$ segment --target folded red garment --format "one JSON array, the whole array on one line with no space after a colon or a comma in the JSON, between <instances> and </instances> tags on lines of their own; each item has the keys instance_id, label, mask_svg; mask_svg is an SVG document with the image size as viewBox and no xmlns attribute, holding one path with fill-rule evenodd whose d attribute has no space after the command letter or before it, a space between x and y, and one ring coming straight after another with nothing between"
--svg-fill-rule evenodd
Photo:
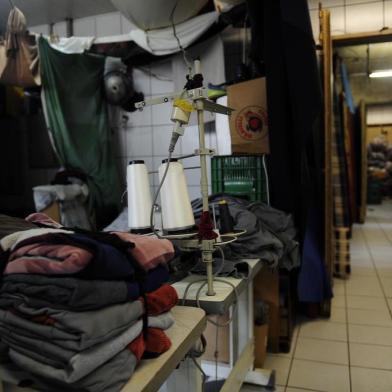
<instances>
[{"instance_id":1,"label":"folded red garment","mask_svg":"<svg viewBox=\"0 0 392 392\"><path fill-rule=\"evenodd\" d=\"M178 300L178 295L176 290L170 285L166 284L161 286L160 288L152 292L146 294L147 301L148 315L158 315L167 312L173 308L177 304Z\"/></svg>"},{"instance_id":2,"label":"folded red garment","mask_svg":"<svg viewBox=\"0 0 392 392\"><path fill-rule=\"evenodd\" d=\"M170 349L171 345L171 341L170 340L164 331L158 328L148 328L147 339L145 340L142 333L128 345L128 349L135 355L138 361L140 361L144 355L153 356L157 356L165 352Z\"/></svg>"},{"instance_id":3,"label":"folded red garment","mask_svg":"<svg viewBox=\"0 0 392 392\"><path fill-rule=\"evenodd\" d=\"M138 362L141 359L146 348L145 339L144 341L143 333L142 333L127 346L130 351L136 356Z\"/></svg>"},{"instance_id":4,"label":"folded red garment","mask_svg":"<svg viewBox=\"0 0 392 392\"><path fill-rule=\"evenodd\" d=\"M6 267L4 273L5 275L19 273L28 273L50 275L74 274L84 269L90 262L93 256L91 253L84 249L75 246L67 245L50 244L40 243L34 243L28 245L22 246L18 248L10 254L9 262Z\"/></svg>"},{"instance_id":5,"label":"folded red garment","mask_svg":"<svg viewBox=\"0 0 392 392\"><path fill-rule=\"evenodd\" d=\"M112 232L124 241L134 243L135 247L129 250L132 255L144 269L148 270L154 268L160 264L166 263L174 257L174 249L173 245L169 240L156 238L151 236L145 236L124 232Z\"/></svg>"}]
</instances>

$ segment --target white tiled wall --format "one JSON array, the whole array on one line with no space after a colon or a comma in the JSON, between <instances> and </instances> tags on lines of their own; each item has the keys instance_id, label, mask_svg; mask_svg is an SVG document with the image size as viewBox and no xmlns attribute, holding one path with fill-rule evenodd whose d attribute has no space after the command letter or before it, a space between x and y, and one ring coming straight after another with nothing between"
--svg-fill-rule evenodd
<instances>
[{"instance_id":1,"label":"white tiled wall","mask_svg":"<svg viewBox=\"0 0 392 392\"><path fill-rule=\"evenodd\" d=\"M144 159L149 171L157 171L162 160L167 158L173 124L170 120L172 107L170 103L145 108L142 112L126 113L128 120L125 127L120 132L126 136L119 139L125 141L121 148L124 164L133 159ZM134 70L135 86L137 91L142 91L146 98L174 91L172 64L171 60L154 63L150 66ZM186 128L184 136L179 139L174 155L183 155L193 153L198 146L198 131L197 126L190 126ZM189 188L190 198L200 197L199 185L200 179L200 169L185 170L185 172ZM198 158L185 159L183 163L185 168L199 166ZM158 176L155 172L151 177L152 192L159 186ZM207 145L213 147L214 138L207 132Z\"/></svg>"},{"instance_id":2,"label":"white tiled wall","mask_svg":"<svg viewBox=\"0 0 392 392\"><path fill-rule=\"evenodd\" d=\"M392 0L381 1L361 0L325 0L321 1L323 8L328 8L331 12L331 30L333 35L362 32L377 31L387 26L392 28ZM319 31L318 8L319 0L308 0L309 7L313 30L315 38L317 39Z\"/></svg>"},{"instance_id":3,"label":"white tiled wall","mask_svg":"<svg viewBox=\"0 0 392 392\"><path fill-rule=\"evenodd\" d=\"M144 159L150 171L156 171L162 159L166 158L172 125L170 121L171 105L167 104L147 108L141 112L129 113L124 113L127 118L122 127L121 122L121 113L119 113L113 127L120 145L117 154L117 161L121 166L124 172L128 161L134 159ZM332 34L338 34L379 30L386 25L392 27L392 0L385 1L353 0L323 0L323 6L331 11ZM135 89L144 93L148 97L173 91L174 87L172 63L169 59L143 68L134 70ZM102 36L122 34L129 32L133 25L117 12L74 20L74 36ZM192 153L198 145L198 135L196 126L189 126L178 144L176 150L177 155ZM199 170L187 170L186 174L192 199L199 196ZM308 0L314 34L316 39L318 35L318 6L319 0ZM33 32L49 34L49 26L43 25L30 28ZM207 145L213 148L216 143L215 136L211 131L207 136ZM65 23L57 23L54 27L56 33L60 35L65 31ZM198 166L197 158L184 161L184 167ZM154 190L158 184L158 179L156 174L151 176L151 185Z\"/></svg>"}]
</instances>

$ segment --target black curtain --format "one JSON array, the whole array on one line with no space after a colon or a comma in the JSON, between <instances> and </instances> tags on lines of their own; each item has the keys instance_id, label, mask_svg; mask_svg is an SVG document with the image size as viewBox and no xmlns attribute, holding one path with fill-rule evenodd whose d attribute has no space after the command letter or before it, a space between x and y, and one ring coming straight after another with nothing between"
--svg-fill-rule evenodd
<instances>
[{"instance_id":1,"label":"black curtain","mask_svg":"<svg viewBox=\"0 0 392 392\"><path fill-rule=\"evenodd\" d=\"M293 213L302 238L305 234L308 209L315 198L320 200L321 192L321 162L319 137L320 133L320 118L322 114L322 94L314 40L310 21L307 0L280 0L272 1L266 0L261 2L263 7L261 11L264 20L260 22L264 29L263 38L263 53L266 69L268 102L270 126L270 140L271 154L268 161L272 206Z\"/></svg>"},{"instance_id":2,"label":"black curtain","mask_svg":"<svg viewBox=\"0 0 392 392\"><path fill-rule=\"evenodd\" d=\"M251 57L259 57L265 64L267 83L267 92L269 119L270 154L268 158L268 168L270 184L271 206L293 214L299 231L299 237L302 248L302 262L298 287L300 301L318 302L331 296L329 282L325 272L324 253L323 161L322 128L322 94L320 73L317 62L316 49L311 26L307 0L247 0L252 33Z\"/></svg>"}]
</instances>

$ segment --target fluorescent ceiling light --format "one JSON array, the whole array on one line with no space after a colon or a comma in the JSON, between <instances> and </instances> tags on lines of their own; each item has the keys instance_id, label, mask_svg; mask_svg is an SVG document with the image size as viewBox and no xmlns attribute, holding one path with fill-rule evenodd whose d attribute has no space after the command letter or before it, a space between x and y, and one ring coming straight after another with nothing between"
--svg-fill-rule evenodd
<instances>
[{"instance_id":1,"label":"fluorescent ceiling light","mask_svg":"<svg viewBox=\"0 0 392 392\"><path fill-rule=\"evenodd\" d=\"M375 71L371 73L370 73L369 77L372 78L379 78L388 77L392 77L392 69L388 69L386 70L381 70Z\"/></svg>"}]
</instances>

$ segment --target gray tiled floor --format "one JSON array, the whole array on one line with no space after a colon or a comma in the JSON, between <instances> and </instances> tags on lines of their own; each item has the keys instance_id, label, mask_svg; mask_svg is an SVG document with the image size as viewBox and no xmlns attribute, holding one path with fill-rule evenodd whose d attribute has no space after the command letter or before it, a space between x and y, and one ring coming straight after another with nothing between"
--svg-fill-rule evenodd
<instances>
[{"instance_id":1,"label":"gray tiled floor","mask_svg":"<svg viewBox=\"0 0 392 392\"><path fill-rule=\"evenodd\" d=\"M266 367L277 369L277 392L330 392L392 392L392 202L385 202L380 206L370 206L365 225L355 225L351 245L351 256L352 274L348 280L335 280L334 285L335 298L332 303L332 316L330 320L317 320L304 322L297 327L293 341L294 347L290 354L267 356ZM244 385L241 392L262 391L263 389Z\"/></svg>"}]
</instances>

